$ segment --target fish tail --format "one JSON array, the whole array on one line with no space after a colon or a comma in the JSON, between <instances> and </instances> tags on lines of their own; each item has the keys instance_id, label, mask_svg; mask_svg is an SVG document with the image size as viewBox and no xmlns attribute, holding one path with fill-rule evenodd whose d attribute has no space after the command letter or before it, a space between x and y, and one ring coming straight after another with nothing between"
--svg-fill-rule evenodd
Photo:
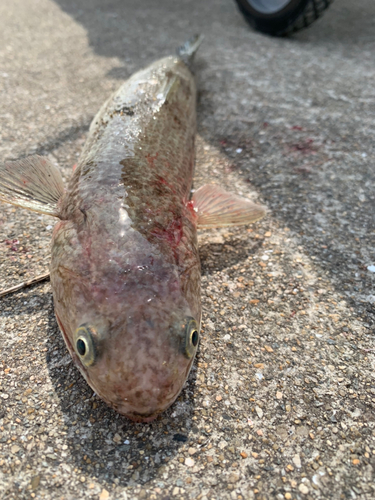
<instances>
[{"instance_id":1,"label":"fish tail","mask_svg":"<svg viewBox=\"0 0 375 500\"><path fill-rule=\"evenodd\" d=\"M177 49L177 54L180 59L189 67L191 66L194 57L197 51L203 40L204 36L201 34L197 34L185 42L182 46Z\"/></svg>"}]
</instances>

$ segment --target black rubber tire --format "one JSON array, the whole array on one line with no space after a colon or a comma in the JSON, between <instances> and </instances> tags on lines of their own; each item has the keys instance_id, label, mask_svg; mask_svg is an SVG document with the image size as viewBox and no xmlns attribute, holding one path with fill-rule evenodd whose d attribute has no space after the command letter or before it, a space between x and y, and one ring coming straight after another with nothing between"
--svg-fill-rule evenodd
<instances>
[{"instance_id":1,"label":"black rubber tire","mask_svg":"<svg viewBox=\"0 0 375 500\"><path fill-rule=\"evenodd\" d=\"M282 36L287 35L305 28L317 20L334 0L292 0L283 8L278 11L271 14L266 14L257 10L250 4L248 0L235 0L241 12L244 16L247 22L255 29L264 33L275 36Z\"/></svg>"}]
</instances>

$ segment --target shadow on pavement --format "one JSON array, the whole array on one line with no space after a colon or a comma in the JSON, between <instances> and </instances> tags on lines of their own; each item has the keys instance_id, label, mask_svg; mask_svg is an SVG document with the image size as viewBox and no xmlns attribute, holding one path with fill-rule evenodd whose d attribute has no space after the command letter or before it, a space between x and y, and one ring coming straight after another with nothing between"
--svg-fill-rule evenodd
<instances>
[{"instance_id":1,"label":"shadow on pavement","mask_svg":"<svg viewBox=\"0 0 375 500\"><path fill-rule=\"evenodd\" d=\"M190 0L182 0L177 3L170 0L164 0L157 2L146 0L140 4L135 0L124 1L118 0L93 0L89 2L84 0L77 1L71 0L54 0L58 6L86 29L89 43L96 54L106 57L117 57L123 62L123 66L114 68L109 72L109 76L121 79L129 77L131 73L158 58L172 54L187 39L197 33L204 33L208 32L207 19L211 23L244 23L240 15L233 17L234 5L230 0L224 0L215 3L215 9L211 5L203 2L199 9L192 10ZM154 19L161 20L160 11L163 11L162 23L155 23ZM180 34L176 39L176 32Z\"/></svg>"}]
</instances>

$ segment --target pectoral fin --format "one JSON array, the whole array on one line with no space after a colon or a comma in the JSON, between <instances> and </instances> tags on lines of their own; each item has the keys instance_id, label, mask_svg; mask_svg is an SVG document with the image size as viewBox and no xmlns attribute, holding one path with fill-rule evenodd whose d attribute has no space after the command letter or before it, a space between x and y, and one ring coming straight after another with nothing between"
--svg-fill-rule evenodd
<instances>
[{"instance_id":1,"label":"pectoral fin","mask_svg":"<svg viewBox=\"0 0 375 500\"><path fill-rule=\"evenodd\" d=\"M209 228L242 225L252 223L260 219L265 215L266 211L265 207L254 203L249 200L226 191L218 185L206 184L197 190L194 194L192 198L193 205L198 217L198 228Z\"/></svg>"},{"instance_id":2,"label":"pectoral fin","mask_svg":"<svg viewBox=\"0 0 375 500\"><path fill-rule=\"evenodd\" d=\"M0 200L8 203L41 213L58 217L58 209L57 204L64 191L63 181L60 172L46 157L36 156L32 156L27 158L10 162L0 165Z\"/></svg>"}]
</instances>

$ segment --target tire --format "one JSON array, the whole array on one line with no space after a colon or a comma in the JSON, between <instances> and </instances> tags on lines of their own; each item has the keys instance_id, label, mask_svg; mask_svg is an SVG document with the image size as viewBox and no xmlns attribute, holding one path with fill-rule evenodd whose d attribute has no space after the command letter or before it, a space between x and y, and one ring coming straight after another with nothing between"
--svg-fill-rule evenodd
<instances>
[{"instance_id":1,"label":"tire","mask_svg":"<svg viewBox=\"0 0 375 500\"><path fill-rule=\"evenodd\" d=\"M307 27L318 19L334 0L235 0L241 12L244 16L246 20L254 29L270 35L279 36L287 35Z\"/></svg>"}]
</instances>

